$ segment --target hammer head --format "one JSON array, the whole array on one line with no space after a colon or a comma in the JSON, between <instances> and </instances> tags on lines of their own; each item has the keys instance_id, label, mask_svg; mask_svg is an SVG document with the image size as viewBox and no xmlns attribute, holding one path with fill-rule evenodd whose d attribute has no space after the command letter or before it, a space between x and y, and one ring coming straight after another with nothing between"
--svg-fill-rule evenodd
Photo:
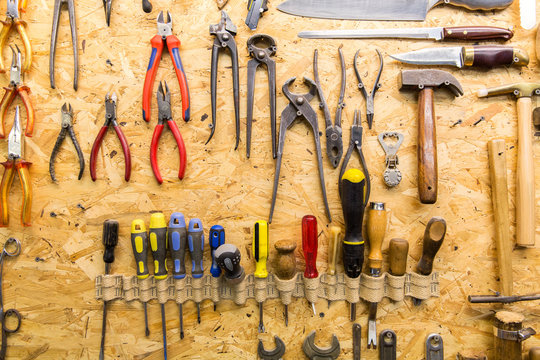
<instances>
[{"instance_id":1,"label":"hammer head","mask_svg":"<svg viewBox=\"0 0 540 360\"><path fill-rule=\"evenodd\" d=\"M422 90L425 88L440 88L445 87L449 89L455 96L459 96L463 95L463 90L458 80L448 72L439 70L428 69L426 70L406 70L402 71L399 78L398 78L400 90L411 89Z\"/></svg>"},{"instance_id":2,"label":"hammer head","mask_svg":"<svg viewBox=\"0 0 540 360\"><path fill-rule=\"evenodd\" d=\"M514 94L517 98L526 97L531 97L534 95L540 95L540 82L536 83L517 83L504 85L497 87L486 89L482 89L477 92L478 97L487 97L497 95L510 94Z\"/></svg>"}]
</instances>

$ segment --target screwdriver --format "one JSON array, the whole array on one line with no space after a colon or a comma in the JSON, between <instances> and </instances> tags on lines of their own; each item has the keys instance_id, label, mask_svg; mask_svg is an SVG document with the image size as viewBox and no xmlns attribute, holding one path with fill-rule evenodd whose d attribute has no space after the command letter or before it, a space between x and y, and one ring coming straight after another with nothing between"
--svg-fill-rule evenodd
<instances>
[{"instance_id":1,"label":"screwdriver","mask_svg":"<svg viewBox=\"0 0 540 360\"><path fill-rule=\"evenodd\" d=\"M362 236L362 226L365 207L367 203L367 179L362 171L358 169L349 169L343 175L341 179L341 187L340 194L345 225L345 234L342 245L343 249L343 263L346 275L350 278L357 278L361 275L364 259L364 240ZM350 316L352 322L356 319L356 303L350 303Z\"/></svg>"},{"instance_id":2,"label":"screwdriver","mask_svg":"<svg viewBox=\"0 0 540 360\"><path fill-rule=\"evenodd\" d=\"M189 223L188 232L188 244L191 255L192 265L192 278L202 278L204 273L203 262L204 239L204 235L202 223L200 219L191 219ZM199 302L196 303L197 309L197 320L199 324L201 323L200 304Z\"/></svg>"},{"instance_id":3,"label":"screwdriver","mask_svg":"<svg viewBox=\"0 0 540 360\"><path fill-rule=\"evenodd\" d=\"M103 225L102 242L105 247L103 256L103 260L105 263L105 275L109 274L111 265L114 261L114 251L116 246L118 242L118 231L119 225L118 221L114 220L106 220ZM99 359L102 360L104 359L104 351L105 339L106 325L107 305L108 301L104 301L103 309L102 328L101 346L100 351Z\"/></svg>"},{"instance_id":4,"label":"screwdriver","mask_svg":"<svg viewBox=\"0 0 540 360\"><path fill-rule=\"evenodd\" d=\"M165 280L168 275L168 271L166 262L167 242L167 226L164 214L160 212L151 214L149 230L149 237L151 250L154 261L154 276L156 280ZM162 302L161 307L163 341L164 359L167 359L167 350L166 327L165 306Z\"/></svg>"},{"instance_id":5,"label":"screwdriver","mask_svg":"<svg viewBox=\"0 0 540 360\"><path fill-rule=\"evenodd\" d=\"M408 241L400 238L391 239L389 246L389 261L390 273L394 276L402 276L406 273L407 260L409 245Z\"/></svg>"},{"instance_id":6,"label":"screwdriver","mask_svg":"<svg viewBox=\"0 0 540 360\"><path fill-rule=\"evenodd\" d=\"M330 226L330 238L328 248L328 274L334 276L336 272L336 268L338 248L340 238L341 234L341 228L336 226ZM332 300L328 299L328 309L330 306Z\"/></svg>"},{"instance_id":7,"label":"screwdriver","mask_svg":"<svg viewBox=\"0 0 540 360\"><path fill-rule=\"evenodd\" d=\"M141 280L149 278L149 270L147 265L148 235L144 221L140 219L136 219L132 221L131 228L131 242L137 270L137 278ZM145 335L148 337L150 333L148 323L147 302L143 302L144 309L145 329Z\"/></svg>"},{"instance_id":8,"label":"screwdriver","mask_svg":"<svg viewBox=\"0 0 540 360\"><path fill-rule=\"evenodd\" d=\"M278 240L274 246L278 253L276 259L276 275L279 279L284 280L291 280L296 274L296 258L294 252L296 248L296 242L289 240ZM287 300L282 298L284 302L285 318L285 325L288 326L288 304L290 301L291 296L288 296Z\"/></svg>"},{"instance_id":9,"label":"screwdriver","mask_svg":"<svg viewBox=\"0 0 540 360\"><path fill-rule=\"evenodd\" d=\"M382 251L382 244L385 235L387 224L387 213L385 209L385 204L380 202L371 202L367 218L368 225L367 229L369 248L368 260L369 266L369 272L372 277L380 277L381 273L383 260ZM367 348L377 349L377 337L376 324L377 306L377 302L370 302L369 305L368 330L368 341Z\"/></svg>"},{"instance_id":10,"label":"screwdriver","mask_svg":"<svg viewBox=\"0 0 540 360\"><path fill-rule=\"evenodd\" d=\"M215 257L215 252L217 248L225 243L225 231L222 225L215 225L211 227L209 234L209 243L211 251L212 264L210 270L210 272L213 278L219 278L221 274L221 268L217 264ZM214 301L214 311L216 311L216 306L219 299L219 294L217 294L216 301Z\"/></svg>"},{"instance_id":11,"label":"screwdriver","mask_svg":"<svg viewBox=\"0 0 540 360\"><path fill-rule=\"evenodd\" d=\"M245 272L241 264L241 256L240 252L236 246L232 244L226 244L219 246L215 253L216 262L221 269L223 270L225 278L230 284L237 284L243 281L245 277Z\"/></svg>"},{"instance_id":12,"label":"screwdriver","mask_svg":"<svg viewBox=\"0 0 540 360\"><path fill-rule=\"evenodd\" d=\"M182 279L186 277L185 264L185 253L187 242L187 233L184 215L178 212L176 212L171 215L169 222L167 239L168 237L168 245L171 255L173 267L173 279ZM178 305L179 309L180 338L184 339L183 314L183 305L181 301Z\"/></svg>"},{"instance_id":13,"label":"screwdriver","mask_svg":"<svg viewBox=\"0 0 540 360\"><path fill-rule=\"evenodd\" d=\"M266 279L268 275L266 264L268 255L269 237L269 232L268 225L266 221L262 220L255 222L254 226L252 250L252 254L256 262L256 268L254 273L254 277L260 279ZM258 331L264 334L265 330L263 319L263 301L259 301L259 322Z\"/></svg>"},{"instance_id":14,"label":"screwdriver","mask_svg":"<svg viewBox=\"0 0 540 360\"><path fill-rule=\"evenodd\" d=\"M305 215L302 220L302 247L306 265L304 273L304 277L308 279L313 279L318 277L318 272L316 267L316 263L318 247L318 238L317 221L315 217L311 215ZM310 302L315 316L317 315L314 302Z\"/></svg>"}]
</instances>

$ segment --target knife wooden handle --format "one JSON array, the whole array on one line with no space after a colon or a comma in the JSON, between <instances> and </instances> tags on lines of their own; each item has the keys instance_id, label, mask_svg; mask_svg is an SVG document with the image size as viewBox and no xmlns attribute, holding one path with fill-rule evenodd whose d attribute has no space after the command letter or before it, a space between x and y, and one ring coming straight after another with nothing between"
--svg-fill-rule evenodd
<instances>
[{"instance_id":1,"label":"knife wooden handle","mask_svg":"<svg viewBox=\"0 0 540 360\"><path fill-rule=\"evenodd\" d=\"M493 40L497 39L504 40L508 40L512 38L515 33L509 29L499 27L481 26L463 26L461 27L447 27L443 28L443 40Z\"/></svg>"},{"instance_id":2,"label":"knife wooden handle","mask_svg":"<svg viewBox=\"0 0 540 360\"><path fill-rule=\"evenodd\" d=\"M507 7L514 2L511 0L447 0L442 0L438 3L446 3L457 6L466 8L470 10L485 10L502 9Z\"/></svg>"},{"instance_id":3,"label":"knife wooden handle","mask_svg":"<svg viewBox=\"0 0 540 360\"><path fill-rule=\"evenodd\" d=\"M462 57L463 57L464 66L469 67L476 67L491 68L499 66L527 66L529 62L529 58L527 53L525 50L508 46L487 45L485 46L467 46L463 47Z\"/></svg>"},{"instance_id":4,"label":"knife wooden handle","mask_svg":"<svg viewBox=\"0 0 540 360\"><path fill-rule=\"evenodd\" d=\"M437 201L438 179L437 154L436 133L434 103L434 92L432 88L425 88L419 92L418 148L417 152L418 160L418 190L421 203L426 204L433 204Z\"/></svg>"}]
</instances>

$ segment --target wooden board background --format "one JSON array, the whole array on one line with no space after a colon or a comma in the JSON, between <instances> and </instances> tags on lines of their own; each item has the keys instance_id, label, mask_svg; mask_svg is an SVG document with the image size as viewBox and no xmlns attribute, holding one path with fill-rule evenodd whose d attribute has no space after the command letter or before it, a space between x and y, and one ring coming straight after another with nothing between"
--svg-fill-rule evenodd
<instances>
[{"instance_id":1,"label":"wooden board background","mask_svg":"<svg viewBox=\"0 0 540 360\"><path fill-rule=\"evenodd\" d=\"M95 300L94 278L103 272L101 230L104 219L115 218L122 224L113 273L133 274L135 270L128 234L131 220L141 217L148 221L151 210L182 211L188 218L201 217L207 231L213 223L225 226L228 241L240 247L246 272L255 269L250 254L251 228L255 220L268 217L274 169L270 143L266 77L258 72L252 155L250 161L245 158L246 64L249 59L245 44L251 33L243 23L247 12L244 1L231 0L225 8L239 29L237 37L240 62L242 138L238 151L234 151L234 125L230 60L222 56L219 74L219 114L215 138L205 147L210 119L210 53L213 40L207 28L221 19L214 1L153 1L154 11L150 14L143 13L139 2L113 0L111 27L106 27L101 1L76 1L80 56L79 91L72 90L73 62L67 12L62 13L57 50L56 89L49 88L48 65L53 1L31 1L25 14L34 54L33 66L24 80L31 88L36 111L35 135L26 142L27 159L33 162L31 173L35 198L32 210L33 226L24 230L18 223L21 195L17 179L10 196L11 227L0 231L2 239L16 235L24 247L19 258L6 260L3 285L5 306L18 308L24 318L19 333L9 337L9 359L94 359L98 358L103 304ZM425 335L438 331L444 338L447 359L466 349L492 350L491 316L495 306L472 306L465 301L468 294L482 294L499 289L486 141L500 137L507 141L511 234L515 234L516 108L511 97L477 99L475 91L487 85L539 80L539 68L534 56L534 32L519 28L519 3L499 12L475 13L442 6L430 12L425 23L346 22L297 18L280 13L274 0L257 29L277 39L278 115L286 104L280 86L290 77L312 76L312 51L319 47L321 80L333 115L339 91L339 64L336 50L342 42L347 64L346 106L343 118L344 142L347 146L354 108L365 114L365 103L357 88L351 61L356 50L361 49L360 67L368 88L373 84L377 63L375 49L381 49L386 61L381 91L377 94L374 130L365 130L364 149L373 185L371 200L385 201L392 214L384 248L391 237L405 237L410 243L409 269L415 265L421 254L420 242L426 222L433 216L445 216L449 226L445 243L434 266L441 275L441 296L415 309L409 300L400 304L382 303L379 308L378 329L393 328L399 336L399 359L422 359ZM388 54L436 45L428 41L314 41L297 39L300 29L467 25L515 26L516 34L512 44L525 48L532 56L529 68L482 71L448 69L462 82L466 95L455 100L447 91L436 92L440 179L439 200L436 205L420 205L416 187L416 94L397 91L398 71L412 67L392 62ZM313 317L305 301L295 301L290 307L290 326L284 328L281 302L269 301L265 306L266 335L257 334L257 304L251 300L242 308L230 303L220 304L215 313L210 302L202 304L202 323L197 325L194 303L185 304L186 339L179 341L177 306L171 302L166 307L170 358L215 359L254 359L259 337L271 348L274 333L287 343L286 359L302 358L301 342L312 329L323 346L334 332L340 339L343 359L352 358L351 324L348 319L348 304L335 302L328 311L323 300L316 306L325 316ZM179 90L170 59L165 55L156 80L166 79L173 92L173 112L188 148L188 164L185 181L174 180L179 160L171 134L165 133L160 151L160 166L166 182L158 187L149 164L149 145L157 113L154 99L150 125L141 120L142 88L158 11L171 10L175 33L182 41L181 54L188 77L192 103L192 121L182 123ZM319 219L319 271L326 270L328 227L318 183L312 135L302 123L288 133L276 211L270 234L272 243L285 237L301 243L300 217L311 212ZM123 159L117 139L109 133L98 158L98 181L93 184L87 171L79 182L77 157L68 139L57 161L58 184L51 183L47 163L60 127L60 106L69 101L75 110L75 129L87 161L94 137L104 121L104 97L109 90L118 93L118 118L129 141L133 160L132 181L123 181ZM114 302L110 307L107 324L106 358L127 359L162 359L161 320L157 303L149 305L151 336L144 338L142 305ZM379 132L396 129L406 136L399 153L403 182L389 191L383 184L384 155L376 137ZM516 295L539 292L540 251L536 248L512 251ZM343 225L337 189L337 173L325 158L325 175L334 224ZM538 301L507 306L526 315L526 324L540 330ZM364 328L362 359L378 359L378 351L366 351L367 307L361 303L357 320ZM540 199L540 168L536 165L536 198ZM540 336L525 342L524 349L540 344ZM7 155L7 141L0 142L2 159ZM6 129L10 130L14 111L9 111ZM10 62L9 50L4 50L4 60ZM537 160L540 148L536 141L534 145ZM9 42L21 43L14 34ZM472 127L482 115L486 120ZM209 265L209 254L205 254L205 266ZM460 118L463 124L450 128ZM356 156L350 165L359 166Z\"/></svg>"}]
</instances>

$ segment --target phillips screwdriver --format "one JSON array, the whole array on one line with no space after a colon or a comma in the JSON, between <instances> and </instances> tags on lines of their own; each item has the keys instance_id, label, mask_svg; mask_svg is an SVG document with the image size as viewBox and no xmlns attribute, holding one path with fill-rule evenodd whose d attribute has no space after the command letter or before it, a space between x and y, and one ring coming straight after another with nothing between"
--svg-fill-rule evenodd
<instances>
[{"instance_id":1,"label":"phillips screwdriver","mask_svg":"<svg viewBox=\"0 0 540 360\"><path fill-rule=\"evenodd\" d=\"M168 245L172 260L173 270L173 279L182 279L186 277L185 264L185 254L187 243L187 233L184 215L178 212L174 212L170 217L167 235L168 241ZM183 314L183 305L181 301L178 305L179 309L180 338L184 339Z\"/></svg>"},{"instance_id":2,"label":"phillips screwdriver","mask_svg":"<svg viewBox=\"0 0 540 360\"><path fill-rule=\"evenodd\" d=\"M385 235L387 223L387 213L385 209L385 204L380 202L371 202L370 205L367 222L368 223L367 230L369 249L368 259L370 276L375 277L380 277L381 275L383 259L382 252L382 244ZM376 326L377 306L377 302L370 302L369 305L368 330L368 341L367 348L377 349L377 333Z\"/></svg>"},{"instance_id":3,"label":"phillips screwdriver","mask_svg":"<svg viewBox=\"0 0 540 360\"><path fill-rule=\"evenodd\" d=\"M226 279L230 284L237 284L243 281L245 277L245 273L244 269L241 265L241 256L240 252L236 246L232 244L224 244L217 249L215 253L216 262L223 271Z\"/></svg>"},{"instance_id":4,"label":"phillips screwdriver","mask_svg":"<svg viewBox=\"0 0 540 360\"><path fill-rule=\"evenodd\" d=\"M102 242L105 248L103 256L103 260L105 263L105 275L109 274L111 265L114 261L114 251L116 246L118 242L118 231L119 225L118 221L114 220L106 220L103 225ZM104 359L104 351L105 339L106 325L107 305L108 301L104 301L103 309L102 328L101 345L99 359L102 360Z\"/></svg>"},{"instance_id":5,"label":"phillips screwdriver","mask_svg":"<svg viewBox=\"0 0 540 360\"><path fill-rule=\"evenodd\" d=\"M328 274L334 276L336 272L336 268L338 248L339 243L341 234L341 228L336 226L330 226L330 238L328 248ZM328 309L330 306L332 300L328 299Z\"/></svg>"},{"instance_id":6,"label":"phillips screwdriver","mask_svg":"<svg viewBox=\"0 0 540 360\"><path fill-rule=\"evenodd\" d=\"M302 248L305 260L306 266L304 273L304 277L308 279L318 278L318 273L316 263L318 247L318 238L317 221L315 217L311 215L305 215L302 220ZM315 316L317 315L314 303L312 301L311 305Z\"/></svg>"},{"instance_id":7,"label":"phillips screwdriver","mask_svg":"<svg viewBox=\"0 0 540 360\"><path fill-rule=\"evenodd\" d=\"M168 276L168 271L166 262L167 242L167 226L164 214L160 212L152 214L150 219L149 234L149 238L152 255L154 262L154 276L156 280L165 280ZM164 359L167 359L167 350L166 327L165 306L162 302L161 307L163 341Z\"/></svg>"},{"instance_id":8,"label":"phillips screwdriver","mask_svg":"<svg viewBox=\"0 0 540 360\"><path fill-rule=\"evenodd\" d=\"M406 273L408 251L409 249L409 244L407 240L402 239L398 238L393 238L395 239L391 239L389 246L389 263L390 273L394 276L402 276Z\"/></svg>"},{"instance_id":9,"label":"phillips screwdriver","mask_svg":"<svg viewBox=\"0 0 540 360\"><path fill-rule=\"evenodd\" d=\"M222 225L215 225L210 228L209 234L209 243L211 251L212 264L210 270L211 275L215 278L219 278L221 274L221 268L217 264L215 257L215 252L217 248L225 243L225 231ZM216 302L214 302L214 311L216 311Z\"/></svg>"},{"instance_id":10,"label":"phillips screwdriver","mask_svg":"<svg viewBox=\"0 0 540 360\"><path fill-rule=\"evenodd\" d=\"M276 274L279 279L284 280L290 280L296 276L296 258L294 252L296 248L296 243L291 240L278 240L274 246L278 253L276 259ZM285 320L285 325L288 326L288 304L284 300ZM290 301L290 298L286 301Z\"/></svg>"},{"instance_id":11,"label":"phillips screwdriver","mask_svg":"<svg viewBox=\"0 0 540 360\"><path fill-rule=\"evenodd\" d=\"M343 263L346 275L351 278L357 278L361 275L364 259L364 240L362 236L362 226L365 208L368 199L367 190L367 179L362 171L358 169L349 169L342 175L340 186L340 194L345 225L345 233L342 245L343 249ZM350 316L352 322L356 319L356 303L350 303Z\"/></svg>"},{"instance_id":12,"label":"phillips screwdriver","mask_svg":"<svg viewBox=\"0 0 540 360\"><path fill-rule=\"evenodd\" d=\"M149 271L147 263L148 237L144 221L140 219L136 219L132 221L131 228L131 242L137 270L137 278L141 280L145 279L149 277ZM143 302L144 309L145 329L145 335L148 337L150 333L148 323L147 302Z\"/></svg>"},{"instance_id":13,"label":"phillips screwdriver","mask_svg":"<svg viewBox=\"0 0 540 360\"><path fill-rule=\"evenodd\" d=\"M268 275L266 264L268 255L269 237L269 231L267 222L260 220L255 223L254 226L252 250L252 254L256 262L256 268L254 274L255 278L262 279L266 279ZM258 331L264 334L265 330L263 319L263 302L259 301L259 322Z\"/></svg>"},{"instance_id":14,"label":"phillips screwdriver","mask_svg":"<svg viewBox=\"0 0 540 360\"><path fill-rule=\"evenodd\" d=\"M204 239L204 235L202 223L200 219L191 219L189 223L188 232L188 244L192 262L192 278L202 278L204 273L203 262ZM196 303L197 309L197 320L199 324L201 323L200 304L199 302Z\"/></svg>"}]
</instances>

